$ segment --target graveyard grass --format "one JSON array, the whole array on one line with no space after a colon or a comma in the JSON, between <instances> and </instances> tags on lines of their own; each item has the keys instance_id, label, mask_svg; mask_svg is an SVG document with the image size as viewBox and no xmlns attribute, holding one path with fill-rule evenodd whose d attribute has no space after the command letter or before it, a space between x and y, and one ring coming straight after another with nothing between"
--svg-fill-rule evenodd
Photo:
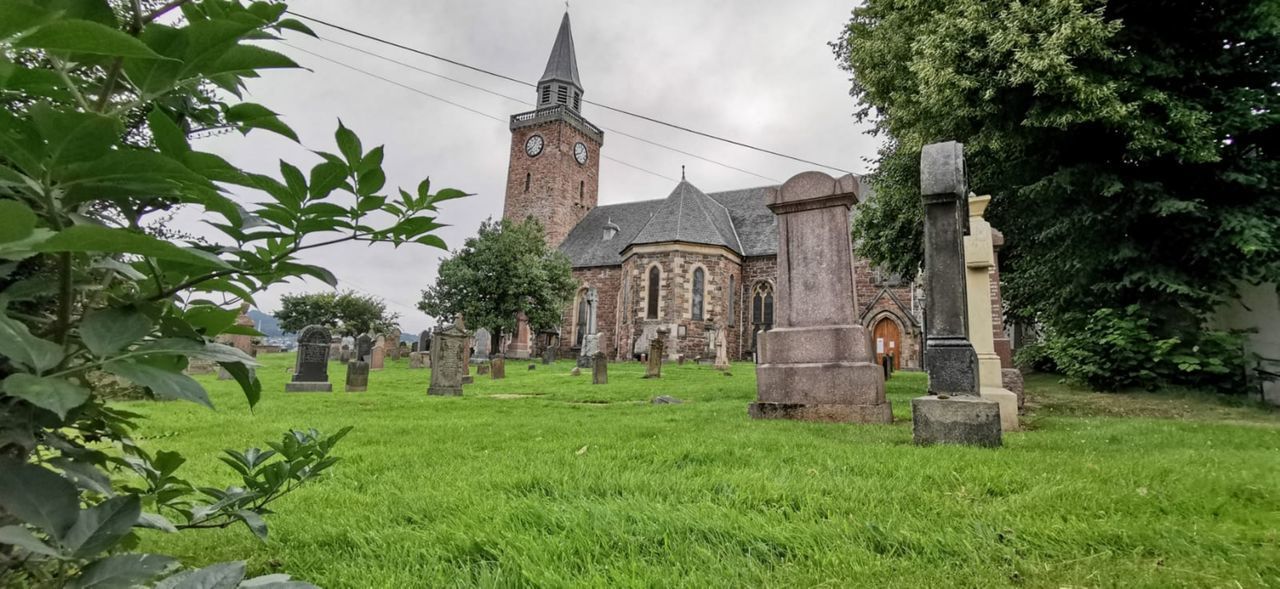
<instances>
[{"instance_id":1,"label":"graveyard grass","mask_svg":"<svg viewBox=\"0 0 1280 589\"><path fill-rule=\"evenodd\" d=\"M1253 587L1280 586L1280 417L1256 406L1188 393L1100 395L1066 387L1045 376L1028 379L1029 396L1040 400L1025 421L1030 431L1006 435L1003 450L911 446L909 402L925 388L923 374L897 373L888 386L897 422L883 427L749 420L745 411L755 395L753 365L734 364L731 377L696 365L665 366L662 380L644 380L640 363L610 364L609 385L592 386L589 369L570 377L571 361L527 371L525 362L510 360L502 382L479 376L461 398L427 397L428 371L408 369L405 358L371 374L368 393L341 393L345 367L330 363L334 394L283 393L292 354L263 356L264 399L252 413L233 383L202 375L218 408L215 412L189 403L127 403L127 408L146 415L137 436L146 448L181 450L191 461L178 472L197 485L225 486L234 479L218 459L221 449L259 446L290 428L355 429L334 451L343 459L322 479L277 502L265 544L241 527L167 534L145 531L142 549L172 554L192 565L245 558L257 574L285 572L325 587L884 586L920 587L1066 586ZM688 402L653 406L648 400L664 393Z\"/></svg>"}]
</instances>

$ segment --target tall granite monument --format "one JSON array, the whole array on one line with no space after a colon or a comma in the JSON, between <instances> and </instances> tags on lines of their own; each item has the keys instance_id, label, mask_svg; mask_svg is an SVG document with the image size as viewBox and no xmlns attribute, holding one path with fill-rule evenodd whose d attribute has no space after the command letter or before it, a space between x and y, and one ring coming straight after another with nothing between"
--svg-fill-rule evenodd
<instances>
[{"instance_id":1,"label":"tall granite monument","mask_svg":"<svg viewBox=\"0 0 1280 589\"><path fill-rule=\"evenodd\" d=\"M891 423L891 407L885 396L884 376L875 362L868 332L858 321L849 215L864 189L851 174L837 179L820 172L806 172L795 176L768 193L768 206L778 217L779 241L774 327L760 334L757 373L758 401L749 406L749 416L759 419L781 418L817 421L868 423Z\"/></svg>"},{"instance_id":2,"label":"tall granite monument","mask_svg":"<svg viewBox=\"0 0 1280 589\"><path fill-rule=\"evenodd\" d=\"M306 326L299 334L295 370L291 381L285 385L285 392L332 392L332 386L328 378L328 367L330 344L330 336L327 329L318 325Z\"/></svg>"},{"instance_id":3,"label":"tall granite monument","mask_svg":"<svg viewBox=\"0 0 1280 589\"><path fill-rule=\"evenodd\" d=\"M913 399L913 439L916 444L960 444L999 447L1002 443L999 405L979 396L978 358L968 338L965 258L963 243L968 217L965 208L967 190L962 145L955 141L924 146L921 157L921 185L925 222L926 336L925 365L928 378L928 395Z\"/></svg>"}]
</instances>

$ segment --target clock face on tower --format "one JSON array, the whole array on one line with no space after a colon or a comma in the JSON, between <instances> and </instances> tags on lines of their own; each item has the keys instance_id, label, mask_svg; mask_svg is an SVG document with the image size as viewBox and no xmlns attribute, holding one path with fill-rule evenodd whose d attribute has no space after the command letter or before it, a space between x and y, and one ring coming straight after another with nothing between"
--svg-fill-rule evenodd
<instances>
[{"instance_id":1,"label":"clock face on tower","mask_svg":"<svg viewBox=\"0 0 1280 589\"><path fill-rule=\"evenodd\" d=\"M587 147L582 143L580 142L575 144L574 149L574 157L579 164L586 164L588 157Z\"/></svg>"},{"instance_id":2,"label":"clock face on tower","mask_svg":"<svg viewBox=\"0 0 1280 589\"><path fill-rule=\"evenodd\" d=\"M542 152L544 145L544 139L539 135L532 135L527 139L525 146L525 150L528 156L533 157L538 155Z\"/></svg>"}]
</instances>

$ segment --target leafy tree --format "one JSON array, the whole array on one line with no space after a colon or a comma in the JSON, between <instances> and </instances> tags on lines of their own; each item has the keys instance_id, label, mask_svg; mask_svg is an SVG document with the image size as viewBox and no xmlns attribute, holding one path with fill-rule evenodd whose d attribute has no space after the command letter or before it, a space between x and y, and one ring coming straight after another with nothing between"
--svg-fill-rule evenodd
<instances>
[{"instance_id":1,"label":"leafy tree","mask_svg":"<svg viewBox=\"0 0 1280 589\"><path fill-rule=\"evenodd\" d=\"M529 218L521 222L485 220L476 237L467 239L463 247L441 262L436 283L424 291L418 308L443 322L458 313L463 313L469 326L488 328L491 334L493 349L497 349L502 334L514 333L519 312L526 316L533 330L553 329L559 325L563 310L570 302L576 287L570 262L564 254L546 245L543 229L535 219Z\"/></svg>"},{"instance_id":2,"label":"leafy tree","mask_svg":"<svg viewBox=\"0 0 1280 589\"><path fill-rule=\"evenodd\" d=\"M862 103L856 117L875 122L875 131L887 139L874 179L880 195L857 220L861 252L898 271L920 267L917 159L924 143L952 139L965 142L972 187L994 196L990 216L1006 237L1002 273L1012 314L1044 323L1054 359L1068 374L1100 387L1170 382L1233 388L1242 372L1239 348L1232 335L1203 327L1216 305L1235 296L1238 284L1280 280L1280 167L1275 160L1280 134L1280 34L1280 9L1270 0L1224 2L1172 1L1154 11L1149 3L1130 0L1061 0L1034 2L971 0L910 2L871 0L855 10L846 32L834 46L840 63L852 74L852 95ZM1132 348L1152 350L1141 359L1114 365L1106 357L1127 357ZM1102 330L1110 334L1102 343L1084 341L1079 335ZM1091 364L1114 368L1106 371L1074 370Z\"/></svg>"},{"instance_id":3,"label":"leafy tree","mask_svg":"<svg viewBox=\"0 0 1280 589\"><path fill-rule=\"evenodd\" d=\"M328 292L292 295L283 295L281 302L281 309L273 314L280 322L281 328L286 332L297 333L309 325L323 325L346 335L355 335L372 332L387 333L395 327L399 314L386 311L386 303L374 296L359 295L351 291L341 292Z\"/></svg>"},{"instance_id":4,"label":"leafy tree","mask_svg":"<svg viewBox=\"0 0 1280 589\"><path fill-rule=\"evenodd\" d=\"M255 332L235 324L238 304L273 284L305 275L336 283L325 268L300 262L299 252L347 242L415 243L445 247L434 234L436 204L464 193L446 189L433 194L427 181L394 199L383 192L382 147L365 150L356 134L338 123L337 153L321 152L308 172L281 161L278 178L237 168L188 141L205 121L220 121L237 132L256 130L297 138L271 109L239 99L244 80L271 68L297 67L288 57L264 47L284 29L309 32L301 23L284 17L285 4L210 0L109 4L104 0L40 2L0 0L0 211L0 466L0 586L137 586L170 574L165 587L237 586L246 574L243 562L175 573L176 562L160 555L129 554L136 527L171 530L244 524L262 538L271 502L326 471L337 459L329 453L346 430L327 436L313 430L289 432L267 450L228 451L224 461L238 474L235 486L192 485L174 474L184 459L173 453L143 451L129 434L141 416L106 404L103 382L119 379L147 388L154 397L211 404L203 386L182 372L190 358L218 363L236 379L252 407L262 395L251 357L214 339L219 335ZM145 229L151 216L176 206L194 210L220 234L206 243L171 234L158 237Z\"/></svg>"}]
</instances>

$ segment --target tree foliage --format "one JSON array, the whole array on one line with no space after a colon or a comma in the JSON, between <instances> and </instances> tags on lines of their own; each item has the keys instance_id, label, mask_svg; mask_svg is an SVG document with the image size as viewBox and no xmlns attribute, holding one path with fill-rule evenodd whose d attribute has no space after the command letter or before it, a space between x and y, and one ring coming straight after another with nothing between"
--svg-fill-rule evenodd
<instances>
[{"instance_id":1,"label":"tree foliage","mask_svg":"<svg viewBox=\"0 0 1280 589\"><path fill-rule=\"evenodd\" d=\"M327 269L299 261L300 252L350 241L445 246L435 234L437 203L464 194L450 189L432 193L428 181L395 197L384 192L383 147L365 149L355 133L338 123L335 153L320 150L308 171L283 161L275 176L240 169L189 141L211 123L243 133L272 132L296 141L296 135L270 108L241 100L245 80L270 69L297 67L289 58L266 47L285 29L310 33L302 23L284 17L286 4L221 0L143 2L0 0L0 238L0 518L0 586L144 586L166 575L165 587L236 587L247 573L243 562L174 573L177 563L160 555L128 554L138 527L169 531L242 523L262 538L269 504L325 471L337 460L329 453L346 430L327 436L313 430L289 432L269 449L227 453L225 460L239 480L232 486L193 485L174 475L183 458L171 452L146 452L130 439L138 415L106 403L103 382L122 380L146 388L155 397L211 404L201 384L184 373L190 359L218 364L234 377L253 407L263 393L249 356L214 339L223 334L261 335L235 323L238 305L271 285L307 275L334 284ZM144 227L176 206L192 210L217 234L204 242L171 233L159 238ZM254 586L307 586L275 575L249 582Z\"/></svg>"},{"instance_id":2,"label":"tree foliage","mask_svg":"<svg viewBox=\"0 0 1280 589\"><path fill-rule=\"evenodd\" d=\"M308 325L323 325L342 334L353 336L364 333L387 333L394 329L399 315L386 310L385 302L373 295L360 295L351 291L283 295L280 310L273 314L279 321L282 330L291 333L298 333Z\"/></svg>"},{"instance_id":3,"label":"tree foliage","mask_svg":"<svg viewBox=\"0 0 1280 589\"><path fill-rule=\"evenodd\" d=\"M852 73L852 95L861 102L858 118L872 121L887 141L874 179L880 195L857 220L861 252L898 271L920 267L920 214L916 170L921 145L951 138L965 143L973 190L994 195L990 217L1007 239L1001 263L1006 297L1015 316L1044 323L1060 357L1080 353L1104 365L1101 356L1126 354L1125 346L1143 347L1136 334L1172 345L1169 357L1201 356L1225 349L1212 363L1175 363L1147 353L1147 361L1161 364L1148 379L1134 362L1107 372L1071 374L1100 387L1173 381L1231 387L1236 383L1239 351L1221 343L1230 337L1203 327L1214 307L1235 295L1238 283L1280 279L1280 169L1274 156L1279 147L1280 7L1267 0L1228 2L1167 1L1154 11L1149 3L1123 0L1053 0L1048 2L871 0L856 11L835 49L841 64ZM1104 346L1073 347L1071 335L1098 313L1135 322ZM1237 364L1218 372L1216 361ZM1080 357L1058 365L1083 365Z\"/></svg>"},{"instance_id":4,"label":"tree foliage","mask_svg":"<svg viewBox=\"0 0 1280 589\"><path fill-rule=\"evenodd\" d=\"M485 220L475 237L467 239L463 247L441 262L436 283L423 291L419 309L443 322L458 313L464 313L468 326L489 328L495 343L504 334L514 333L519 312L526 315L532 330L554 329L560 324L561 314L570 301L576 287L570 262L564 254L548 246L540 223L530 217L521 222Z\"/></svg>"}]
</instances>

